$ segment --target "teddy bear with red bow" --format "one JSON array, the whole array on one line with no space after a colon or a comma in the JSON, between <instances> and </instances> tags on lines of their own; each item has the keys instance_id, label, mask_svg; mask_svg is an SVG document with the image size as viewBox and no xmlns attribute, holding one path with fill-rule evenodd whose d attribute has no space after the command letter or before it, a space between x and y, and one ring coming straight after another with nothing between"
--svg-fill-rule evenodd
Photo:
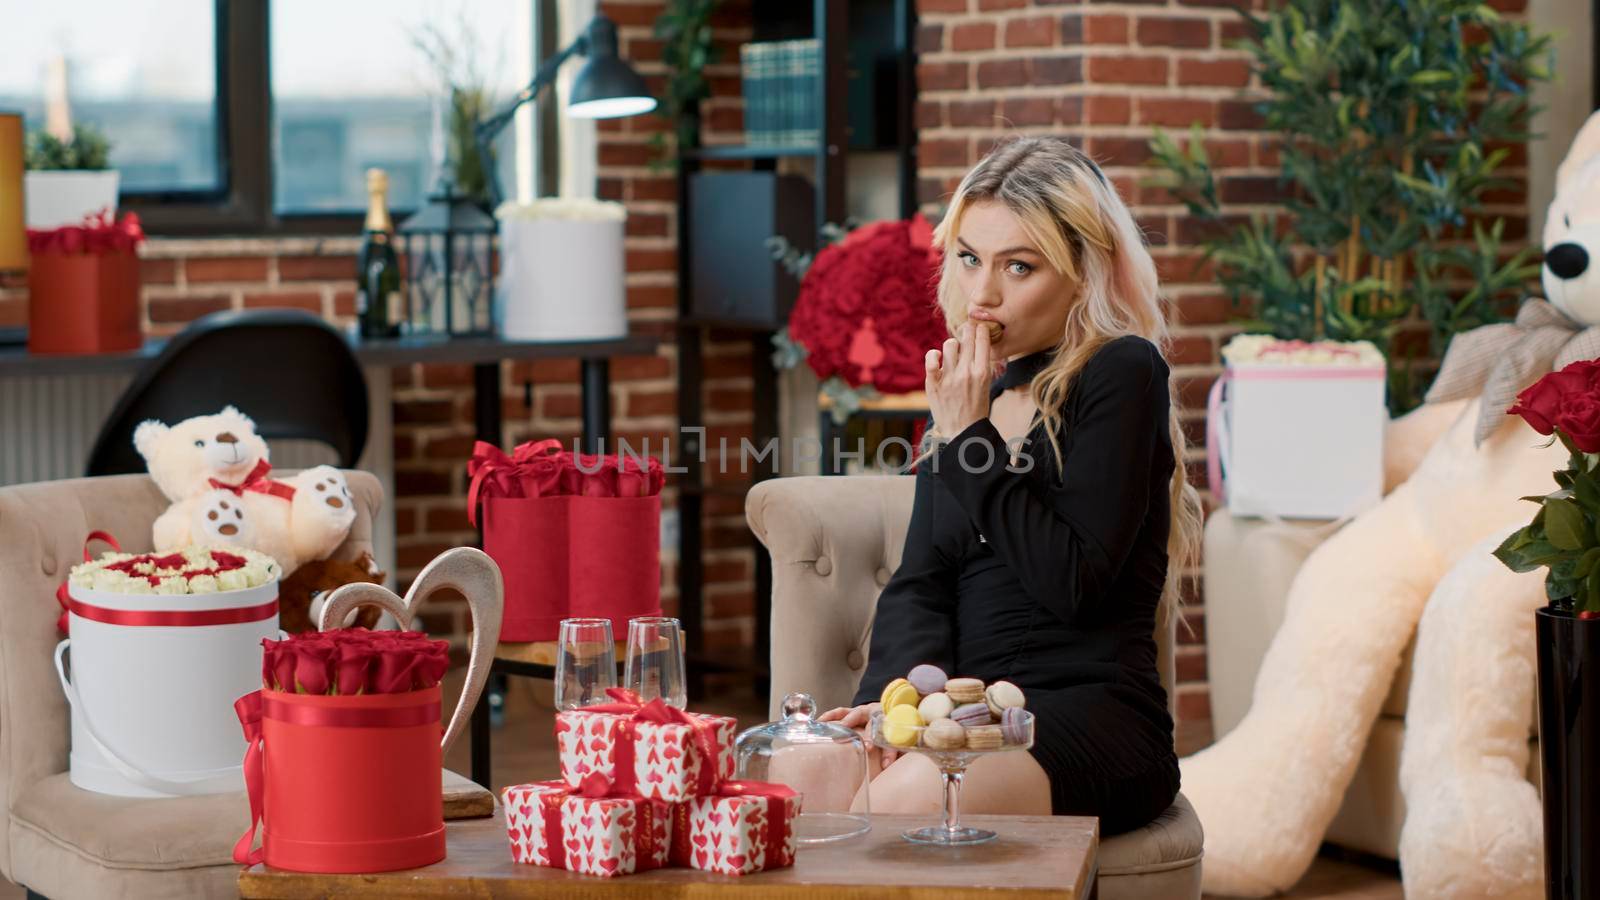
<instances>
[{"instance_id":1,"label":"teddy bear with red bow","mask_svg":"<svg viewBox=\"0 0 1600 900\"><path fill-rule=\"evenodd\" d=\"M245 546L273 557L285 573L292 573L307 561L324 559L345 540L357 514L344 476L331 466L316 466L282 480L270 477L269 449L250 418L230 405L217 414L194 417L170 426L151 419L138 425L133 440L157 485L173 503L153 524L154 550L164 552L190 546Z\"/></svg>"}]
</instances>

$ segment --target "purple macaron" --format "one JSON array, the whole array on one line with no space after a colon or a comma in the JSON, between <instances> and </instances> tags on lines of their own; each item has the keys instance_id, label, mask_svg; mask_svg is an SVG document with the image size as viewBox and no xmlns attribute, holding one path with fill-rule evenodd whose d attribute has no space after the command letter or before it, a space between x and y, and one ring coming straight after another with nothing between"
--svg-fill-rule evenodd
<instances>
[{"instance_id":1,"label":"purple macaron","mask_svg":"<svg viewBox=\"0 0 1600 900\"><path fill-rule=\"evenodd\" d=\"M907 680L924 696L943 690L948 679L946 673L938 667L930 664L921 664L911 669L907 676Z\"/></svg>"},{"instance_id":2,"label":"purple macaron","mask_svg":"<svg viewBox=\"0 0 1600 900\"><path fill-rule=\"evenodd\" d=\"M1021 707L1008 707L1003 711L1000 722L1004 742L1008 744L1022 744L1026 742L1027 732L1026 719L1028 715Z\"/></svg>"},{"instance_id":3,"label":"purple macaron","mask_svg":"<svg viewBox=\"0 0 1600 900\"><path fill-rule=\"evenodd\" d=\"M986 703L972 703L956 707L950 716L953 720L965 727L975 727L986 726L991 723L992 715Z\"/></svg>"}]
</instances>

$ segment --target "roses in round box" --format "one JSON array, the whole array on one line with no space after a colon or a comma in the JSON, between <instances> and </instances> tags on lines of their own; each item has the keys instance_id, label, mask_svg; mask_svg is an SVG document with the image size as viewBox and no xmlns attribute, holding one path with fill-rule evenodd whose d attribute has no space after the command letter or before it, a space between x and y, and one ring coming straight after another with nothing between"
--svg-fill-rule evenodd
<instances>
[{"instance_id":1,"label":"roses in round box","mask_svg":"<svg viewBox=\"0 0 1600 900\"><path fill-rule=\"evenodd\" d=\"M262 684L280 692L323 695L394 694L436 687L448 668L448 641L430 639L424 633L407 631L370 631L362 627L298 634L283 640L263 640Z\"/></svg>"}]
</instances>

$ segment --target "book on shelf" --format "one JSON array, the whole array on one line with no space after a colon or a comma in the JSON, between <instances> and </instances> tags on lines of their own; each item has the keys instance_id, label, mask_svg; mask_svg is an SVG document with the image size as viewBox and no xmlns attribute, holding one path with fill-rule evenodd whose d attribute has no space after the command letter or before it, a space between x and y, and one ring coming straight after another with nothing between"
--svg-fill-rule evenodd
<instances>
[{"instance_id":1,"label":"book on shelf","mask_svg":"<svg viewBox=\"0 0 1600 900\"><path fill-rule=\"evenodd\" d=\"M741 47L740 57L746 145L754 146L804 147L814 145L820 138L821 108L819 102L820 59L818 42L814 39L747 43Z\"/></svg>"}]
</instances>

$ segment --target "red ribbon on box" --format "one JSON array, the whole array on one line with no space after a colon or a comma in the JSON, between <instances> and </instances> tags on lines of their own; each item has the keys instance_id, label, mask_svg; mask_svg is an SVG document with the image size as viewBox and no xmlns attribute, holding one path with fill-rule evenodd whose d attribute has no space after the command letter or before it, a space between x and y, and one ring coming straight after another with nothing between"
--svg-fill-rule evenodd
<instances>
[{"instance_id":1,"label":"red ribbon on box","mask_svg":"<svg viewBox=\"0 0 1600 900\"><path fill-rule=\"evenodd\" d=\"M291 502L295 494L295 489L287 483L272 480L266 477L272 466L264 459L259 461L242 483L230 484L214 479L207 479L212 488L227 490L240 497L246 491L268 494Z\"/></svg>"},{"instance_id":2,"label":"red ribbon on box","mask_svg":"<svg viewBox=\"0 0 1600 900\"><path fill-rule=\"evenodd\" d=\"M102 255L115 252L132 253L145 238L138 216L128 212L118 221L107 208L97 213L86 216L83 224L43 230L29 229L26 234L30 254L35 255L50 253L69 255L89 254Z\"/></svg>"},{"instance_id":3,"label":"red ribbon on box","mask_svg":"<svg viewBox=\"0 0 1600 900\"><path fill-rule=\"evenodd\" d=\"M643 497L659 494L664 483L664 472L659 461L653 458L639 459L618 453L614 455L573 454L563 451L561 442L554 438L518 445L510 455L489 443L477 441L467 467L470 479L468 498L469 520L476 528L478 509L482 501L489 498L527 499L552 496Z\"/></svg>"},{"instance_id":4,"label":"red ribbon on box","mask_svg":"<svg viewBox=\"0 0 1600 900\"><path fill-rule=\"evenodd\" d=\"M563 781L534 782L531 786L550 789L538 793L539 812L550 868L567 869L567 851L561 826L561 805L567 797L576 795L591 799L606 798L609 784L604 777L594 774L584 779L583 787L574 793ZM614 799L631 799L636 801L634 835L636 864L640 865L653 858L658 848L654 825L655 801L634 797Z\"/></svg>"},{"instance_id":5,"label":"red ribbon on box","mask_svg":"<svg viewBox=\"0 0 1600 900\"><path fill-rule=\"evenodd\" d=\"M69 613L71 602L69 592L69 582L64 580L57 590L56 598L62 610L57 621L58 631L63 634L68 634ZM83 562L87 563L93 560L89 548L90 543L96 540L102 541L110 545L115 552L121 552L121 547L119 543L110 533L102 531L93 531L86 537L83 552Z\"/></svg>"},{"instance_id":6,"label":"red ribbon on box","mask_svg":"<svg viewBox=\"0 0 1600 900\"><path fill-rule=\"evenodd\" d=\"M621 730L620 740L615 743L614 780L609 782L599 773L592 773L584 779L586 784L593 778L607 784L608 793L619 795L632 795L636 793L636 778L634 748L640 722L687 725L692 729L694 742L702 757L695 793L699 795L711 794L716 788L719 753L713 724L666 704L660 696L645 704L634 691L621 688L607 688L605 693L613 699L612 703L582 707L576 712L618 714L631 716Z\"/></svg>"},{"instance_id":7,"label":"red ribbon on box","mask_svg":"<svg viewBox=\"0 0 1600 900\"><path fill-rule=\"evenodd\" d=\"M792 824L783 807L784 802L799 795L786 785L779 783L744 780L722 782L714 796L760 798L765 800L766 822L762 840L774 867L793 863L793 859L784 857L780 854L789 841ZM673 804L670 853L672 866L691 867L692 843L689 826L690 801Z\"/></svg>"}]
</instances>

